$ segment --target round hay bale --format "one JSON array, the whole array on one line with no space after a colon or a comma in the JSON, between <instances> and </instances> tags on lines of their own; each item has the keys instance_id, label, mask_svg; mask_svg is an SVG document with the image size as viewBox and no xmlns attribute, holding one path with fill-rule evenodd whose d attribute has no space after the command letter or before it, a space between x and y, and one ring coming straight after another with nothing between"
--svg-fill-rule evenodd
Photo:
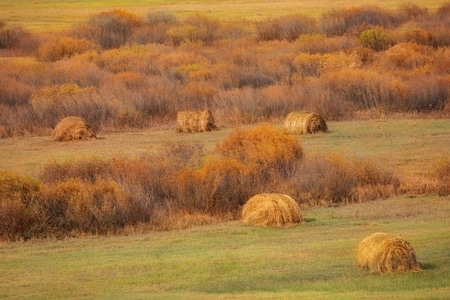
<instances>
[{"instance_id":1,"label":"round hay bale","mask_svg":"<svg viewBox=\"0 0 450 300\"><path fill-rule=\"evenodd\" d=\"M202 111L181 111L177 112L176 132L203 132L215 130L218 128L214 123L214 118L212 114L209 110L204 110Z\"/></svg>"},{"instance_id":2,"label":"round hay bale","mask_svg":"<svg viewBox=\"0 0 450 300\"><path fill-rule=\"evenodd\" d=\"M97 138L96 134L94 131L82 118L74 116L70 116L63 119L56 125L52 139L54 141L63 141L82 140L86 140L92 138Z\"/></svg>"},{"instance_id":3,"label":"round hay bale","mask_svg":"<svg viewBox=\"0 0 450 300\"><path fill-rule=\"evenodd\" d=\"M257 194L248 200L243 207L242 214L242 221L246 224L260 226L282 227L292 225L301 222L302 219L299 206L290 196L283 194Z\"/></svg>"},{"instance_id":4,"label":"round hay bale","mask_svg":"<svg viewBox=\"0 0 450 300\"><path fill-rule=\"evenodd\" d=\"M392 234L382 233L375 233L360 241L357 251L356 264L360 267L368 270L373 273L401 272L410 271L418 271L420 268L416 259L415 253L410 243L401 237Z\"/></svg>"},{"instance_id":5,"label":"round hay bale","mask_svg":"<svg viewBox=\"0 0 450 300\"><path fill-rule=\"evenodd\" d=\"M302 111L293 112L289 113L284 122L284 127L287 133L291 133L306 134L308 133L325 132L329 131L327 125L325 121L319 114L310 112Z\"/></svg>"}]
</instances>

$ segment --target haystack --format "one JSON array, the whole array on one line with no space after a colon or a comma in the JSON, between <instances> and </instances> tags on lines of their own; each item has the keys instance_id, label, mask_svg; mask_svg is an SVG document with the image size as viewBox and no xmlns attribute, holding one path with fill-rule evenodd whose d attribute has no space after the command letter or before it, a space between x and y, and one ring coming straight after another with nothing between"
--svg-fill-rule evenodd
<instances>
[{"instance_id":1,"label":"haystack","mask_svg":"<svg viewBox=\"0 0 450 300\"><path fill-rule=\"evenodd\" d=\"M54 141L63 141L82 140L86 140L92 138L97 138L96 134L94 131L82 118L74 116L70 116L63 119L56 125L52 139Z\"/></svg>"},{"instance_id":2,"label":"haystack","mask_svg":"<svg viewBox=\"0 0 450 300\"><path fill-rule=\"evenodd\" d=\"M356 263L361 268L366 269L373 273L401 272L410 271L416 271L420 269L416 257L415 253L410 243L404 239L395 235L383 233L375 233L363 239L358 245Z\"/></svg>"},{"instance_id":3,"label":"haystack","mask_svg":"<svg viewBox=\"0 0 450 300\"><path fill-rule=\"evenodd\" d=\"M242 214L242 221L247 224L251 225L279 227L292 225L301 222L302 219L299 206L290 196L283 194L257 194L248 200L243 207Z\"/></svg>"},{"instance_id":4,"label":"haystack","mask_svg":"<svg viewBox=\"0 0 450 300\"><path fill-rule=\"evenodd\" d=\"M328 128L325 121L319 114L310 112L300 111L296 111L298 112L293 112L289 113L284 122L284 126L285 130L289 133L294 133L303 134L321 132L327 132Z\"/></svg>"},{"instance_id":5,"label":"haystack","mask_svg":"<svg viewBox=\"0 0 450 300\"><path fill-rule=\"evenodd\" d=\"M202 111L181 111L177 113L177 123L176 132L203 132L215 130L218 128L215 124L213 114L208 110L204 110Z\"/></svg>"}]
</instances>

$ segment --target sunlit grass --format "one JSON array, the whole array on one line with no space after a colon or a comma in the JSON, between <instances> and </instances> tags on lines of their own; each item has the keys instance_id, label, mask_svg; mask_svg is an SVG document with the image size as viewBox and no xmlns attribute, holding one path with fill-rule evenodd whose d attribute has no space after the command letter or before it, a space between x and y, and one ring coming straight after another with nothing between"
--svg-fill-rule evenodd
<instances>
[{"instance_id":1,"label":"sunlit grass","mask_svg":"<svg viewBox=\"0 0 450 300\"><path fill-rule=\"evenodd\" d=\"M336 1L329 0L323 1L292 1L288 0L276 1L257 1L249 0L236 2L223 0L217 1L204 0L198 1L151 1L151 3L136 0L104 1L47 1L43 0L39 1L25 0L18 1L4 0L0 2L0 19L20 25L31 31L58 31L69 28L75 24L84 22L91 16L100 12L115 9L124 9L143 17L150 11L161 11L172 12L177 16L182 18L200 13L222 20L246 20L253 21L295 13L300 13L317 18L332 8L340 8L363 5L376 5L382 8L394 9L406 3L415 4L419 6L425 6L432 10L448 2L444 0L420 1L416 0L410 1L352 1L348 0Z\"/></svg>"},{"instance_id":2,"label":"sunlit grass","mask_svg":"<svg viewBox=\"0 0 450 300\"><path fill-rule=\"evenodd\" d=\"M401 198L335 208L314 208L303 212L305 222L289 229L257 228L244 225L239 221L202 226L181 231L159 232L142 235L132 233L128 236L70 239L62 241L32 241L25 243L0 243L0 296L8 298L150 298L186 298L190 299L243 297L248 298L294 299L300 297L325 299L374 298L394 297L400 299L417 298L431 298L444 299L450 285L447 248L450 238L448 230L449 198L423 196L416 198ZM355 267L354 262L357 243L365 236L378 231L391 232L401 235L411 242L425 270L418 273L394 275L372 275Z\"/></svg>"}]
</instances>

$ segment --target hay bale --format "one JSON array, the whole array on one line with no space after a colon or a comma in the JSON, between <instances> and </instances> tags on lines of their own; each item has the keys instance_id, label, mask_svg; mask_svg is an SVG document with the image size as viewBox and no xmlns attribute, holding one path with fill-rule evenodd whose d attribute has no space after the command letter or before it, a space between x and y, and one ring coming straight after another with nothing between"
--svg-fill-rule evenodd
<instances>
[{"instance_id":1,"label":"hay bale","mask_svg":"<svg viewBox=\"0 0 450 300\"><path fill-rule=\"evenodd\" d=\"M302 219L299 206L290 196L283 194L257 194L248 200L243 207L242 214L242 221L247 224L251 225L279 227L292 225L301 222Z\"/></svg>"},{"instance_id":2,"label":"hay bale","mask_svg":"<svg viewBox=\"0 0 450 300\"><path fill-rule=\"evenodd\" d=\"M326 123L324 119L318 114L309 112L302 111L293 112L289 113L284 122L284 127L287 133L292 133L305 134L310 133L323 132L327 132L328 128Z\"/></svg>"},{"instance_id":3,"label":"hay bale","mask_svg":"<svg viewBox=\"0 0 450 300\"><path fill-rule=\"evenodd\" d=\"M215 124L213 114L208 110L204 110L202 111L181 111L177 112L177 120L176 125L177 123L176 130L178 132L205 132L215 130L218 128Z\"/></svg>"},{"instance_id":4,"label":"hay bale","mask_svg":"<svg viewBox=\"0 0 450 300\"><path fill-rule=\"evenodd\" d=\"M96 134L94 131L82 118L74 116L70 116L63 119L56 125L52 139L54 141L63 141L82 140L86 140L92 138L97 138Z\"/></svg>"},{"instance_id":5,"label":"hay bale","mask_svg":"<svg viewBox=\"0 0 450 300\"><path fill-rule=\"evenodd\" d=\"M410 271L416 271L420 269L416 257L415 253L410 243L404 239L395 235L383 233L375 233L363 239L358 245L356 263L361 268L366 269L373 273L401 272Z\"/></svg>"}]
</instances>

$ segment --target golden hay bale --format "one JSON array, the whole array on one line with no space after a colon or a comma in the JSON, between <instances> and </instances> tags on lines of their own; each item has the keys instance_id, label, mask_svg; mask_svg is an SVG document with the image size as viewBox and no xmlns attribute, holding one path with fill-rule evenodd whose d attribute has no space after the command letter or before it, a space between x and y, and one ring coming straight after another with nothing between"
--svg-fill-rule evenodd
<instances>
[{"instance_id":1,"label":"golden hay bale","mask_svg":"<svg viewBox=\"0 0 450 300\"><path fill-rule=\"evenodd\" d=\"M324 119L318 114L309 112L301 111L293 112L289 113L284 122L284 126L285 130L289 133L296 133L301 134L321 132L327 132L328 128L326 123Z\"/></svg>"},{"instance_id":2,"label":"golden hay bale","mask_svg":"<svg viewBox=\"0 0 450 300\"><path fill-rule=\"evenodd\" d=\"M177 116L176 129L177 132L203 132L215 130L218 128L214 123L214 119L212 113L208 110L204 110L202 111L183 111L177 112Z\"/></svg>"},{"instance_id":3,"label":"golden hay bale","mask_svg":"<svg viewBox=\"0 0 450 300\"><path fill-rule=\"evenodd\" d=\"M375 233L360 241L357 251L356 264L360 267L368 270L373 273L399 272L410 271L418 271L420 268L416 259L415 253L410 243L404 239L395 235L383 233Z\"/></svg>"},{"instance_id":4,"label":"golden hay bale","mask_svg":"<svg viewBox=\"0 0 450 300\"><path fill-rule=\"evenodd\" d=\"M290 196L283 194L257 194L248 200L243 207L242 214L242 218L243 222L250 225L265 226L279 227L292 225L301 222L302 219L299 206Z\"/></svg>"},{"instance_id":5,"label":"golden hay bale","mask_svg":"<svg viewBox=\"0 0 450 300\"><path fill-rule=\"evenodd\" d=\"M86 140L90 138L97 138L96 134L92 128L80 117L71 116L63 119L56 125L52 139L54 141L63 141L82 140Z\"/></svg>"}]
</instances>

